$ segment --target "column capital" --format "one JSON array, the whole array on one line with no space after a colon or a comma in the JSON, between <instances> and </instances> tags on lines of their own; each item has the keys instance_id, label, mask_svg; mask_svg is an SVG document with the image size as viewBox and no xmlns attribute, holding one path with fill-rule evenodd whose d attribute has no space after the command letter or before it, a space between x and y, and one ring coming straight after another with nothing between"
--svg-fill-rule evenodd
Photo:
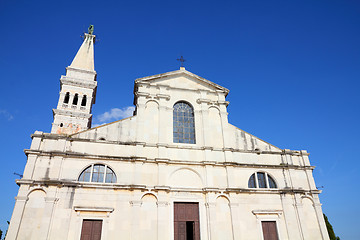
<instances>
[{"instance_id":1,"label":"column capital","mask_svg":"<svg viewBox=\"0 0 360 240\"><path fill-rule=\"evenodd\" d=\"M212 208L216 207L216 203L214 202L209 202L205 203L205 206L208 208Z\"/></svg>"},{"instance_id":2,"label":"column capital","mask_svg":"<svg viewBox=\"0 0 360 240\"><path fill-rule=\"evenodd\" d=\"M165 207L169 205L170 205L170 203L166 201L159 201L155 203L157 204L157 206L161 207Z\"/></svg>"},{"instance_id":3,"label":"column capital","mask_svg":"<svg viewBox=\"0 0 360 240\"><path fill-rule=\"evenodd\" d=\"M15 200L18 202L24 202L22 201L26 202L29 198L26 196L18 196L14 198L16 199Z\"/></svg>"},{"instance_id":4,"label":"column capital","mask_svg":"<svg viewBox=\"0 0 360 240\"><path fill-rule=\"evenodd\" d=\"M131 201L129 202L131 206L136 207L134 206L140 207L142 205L142 201Z\"/></svg>"}]
</instances>

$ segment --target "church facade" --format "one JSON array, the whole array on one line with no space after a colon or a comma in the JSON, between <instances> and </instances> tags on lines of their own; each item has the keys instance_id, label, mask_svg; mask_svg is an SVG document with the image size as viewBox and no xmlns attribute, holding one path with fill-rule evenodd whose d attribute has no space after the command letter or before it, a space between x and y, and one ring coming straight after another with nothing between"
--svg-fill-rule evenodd
<instances>
[{"instance_id":1,"label":"church facade","mask_svg":"<svg viewBox=\"0 0 360 240\"><path fill-rule=\"evenodd\" d=\"M32 135L31 149L26 149L27 161L22 179L17 180L19 189L6 240L84 239L99 240L111 239L184 240L312 240L329 239L319 199L320 192L316 187L312 173L314 168L309 161L309 154L305 151L295 151L276 147L230 124L228 118L226 97L229 90L181 68L177 71L136 79L134 89L134 104L136 108L132 117L91 128L91 110L95 101L97 84L94 66L94 34L85 34L84 41L70 66L66 70L66 75L60 77L61 89L57 108L53 110L54 118L51 134L37 131Z\"/></svg>"}]
</instances>

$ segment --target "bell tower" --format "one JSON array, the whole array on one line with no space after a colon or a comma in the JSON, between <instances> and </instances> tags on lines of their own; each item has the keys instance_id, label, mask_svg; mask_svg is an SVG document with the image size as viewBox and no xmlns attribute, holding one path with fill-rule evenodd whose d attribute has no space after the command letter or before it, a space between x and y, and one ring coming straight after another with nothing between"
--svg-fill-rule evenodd
<instances>
[{"instance_id":1,"label":"bell tower","mask_svg":"<svg viewBox=\"0 0 360 240\"><path fill-rule=\"evenodd\" d=\"M51 133L60 134L70 134L85 130L91 127L92 116L91 112L93 103L94 105L95 103L97 83L96 78L97 74L94 68L94 47L95 35L93 35L93 25L89 26L88 33L84 33L84 40L81 46L71 64L71 65L66 68L66 76L62 75L60 79L60 94L57 108L53 110L54 122L53 120Z\"/></svg>"}]
</instances>

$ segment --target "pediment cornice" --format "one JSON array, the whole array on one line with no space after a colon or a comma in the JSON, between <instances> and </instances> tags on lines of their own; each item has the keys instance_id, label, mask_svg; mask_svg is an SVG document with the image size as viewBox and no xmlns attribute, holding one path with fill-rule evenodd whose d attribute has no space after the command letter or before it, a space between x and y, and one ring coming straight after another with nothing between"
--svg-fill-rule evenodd
<instances>
[{"instance_id":1,"label":"pediment cornice","mask_svg":"<svg viewBox=\"0 0 360 240\"><path fill-rule=\"evenodd\" d=\"M188 71L184 69L180 69L180 70L173 71L165 73L154 75L136 79L135 81L135 85L141 84L145 84L147 85L159 80L167 78L175 77L180 76L184 76L199 82L212 89L216 91L223 92L227 95L229 92L229 90L217 84L199 76ZM161 84L162 83L158 84L161 85Z\"/></svg>"}]
</instances>

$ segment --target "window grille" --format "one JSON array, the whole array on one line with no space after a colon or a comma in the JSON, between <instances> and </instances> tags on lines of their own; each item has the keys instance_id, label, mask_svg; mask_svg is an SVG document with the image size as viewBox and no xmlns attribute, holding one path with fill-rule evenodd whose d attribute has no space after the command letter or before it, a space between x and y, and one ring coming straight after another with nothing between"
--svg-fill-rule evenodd
<instances>
[{"instance_id":1,"label":"window grille","mask_svg":"<svg viewBox=\"0 0 360 240\"><path fill-rule=\"evenodd\" d=\"M194 113L193 108L188 104L184 102L179 102L174 105L173 112L173 142L176 143L187 143L194 144L196 143L195 138L195 132Z\"/></svg>"},{"instance_id":2,"label":"window grille","mask_svg":"<svg viewBox=\"0 0 360 240\"><path fill-rule=\"evenodd\" d=\"M116 176L112 169L106 165L100 164L93 164L85 169L80 175L78 179L78 181L85 182L90 182L109 183L116 183Z\"/></svg>"}]
</instances>

